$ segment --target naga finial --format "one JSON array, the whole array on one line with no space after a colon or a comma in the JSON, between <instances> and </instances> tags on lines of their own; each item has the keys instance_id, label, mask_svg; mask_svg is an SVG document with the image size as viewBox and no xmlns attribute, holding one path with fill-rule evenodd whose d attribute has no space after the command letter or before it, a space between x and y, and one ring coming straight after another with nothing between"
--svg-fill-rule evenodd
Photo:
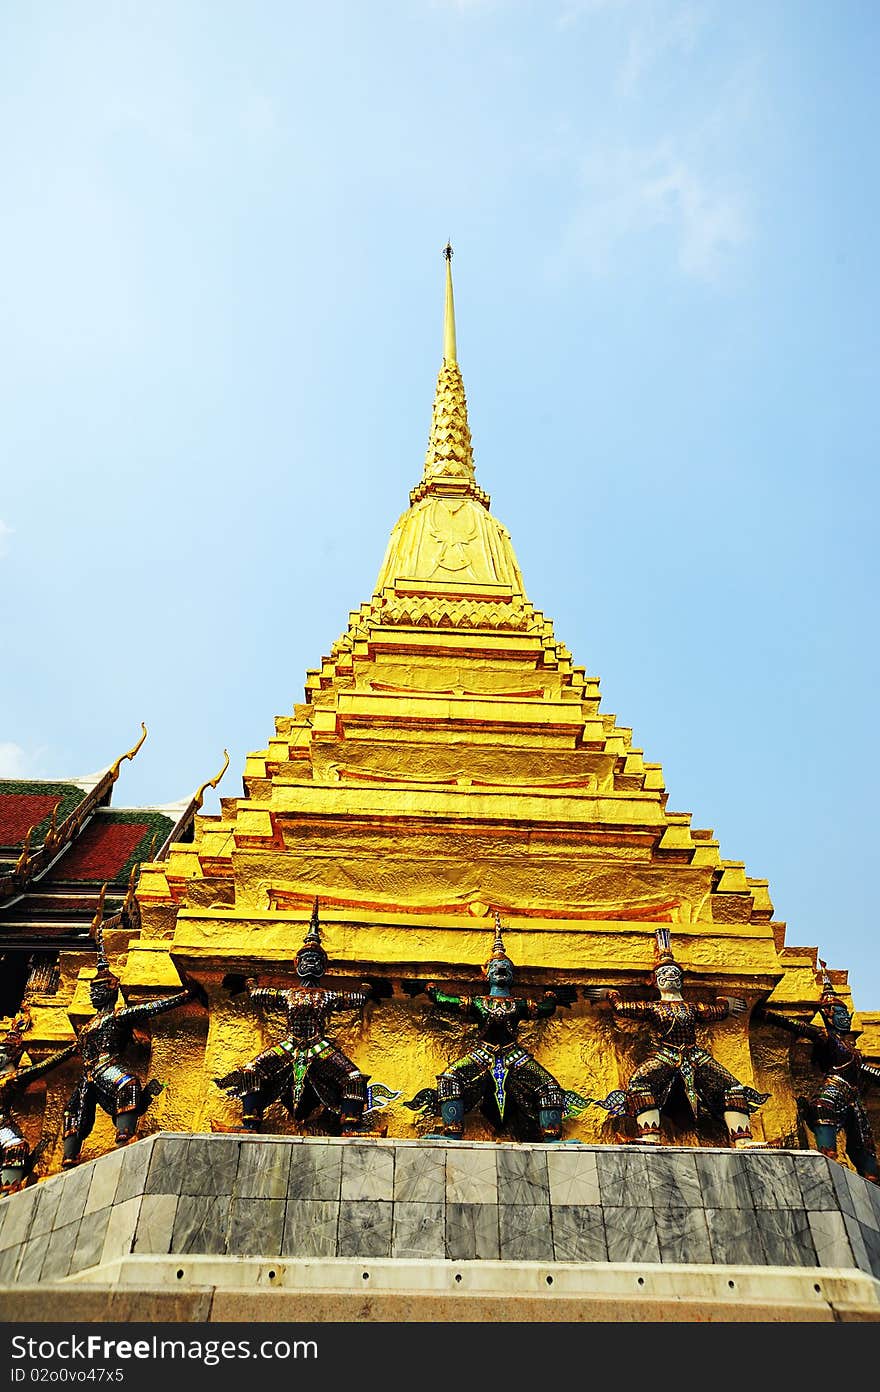
<instances>
[{"instance_id":1,"label":"naga finial","mask_svg":"<svg viewBox=\"0 0 880 1392\"><path fill-rule=\"evenodd\" d=\"M29 827L24 837L20 854L14 867L14 873L17 879L23 879L27 877L32 859L30 852L31 841L38 823Z\"/></svg>"},{"instance_id":2,"label":"naga finial","mask_svg":"<svg viewBox=\"0 0 880 1392\"><path fill-rule=\"evenodd\" d=\"M112 765L109 772L113 783L118 778L122 762L126 760L132 760L139 751L147 737L147 728L144 722L141 722L142 733L140 737L132 748L120 756Z\"/></svg>"},{"instance_id":3,"label":"naga finial","mask_svg":"<svg viewBox=\"0 0 880 1392\"><path fill-rule=\"evenodd\" d=\"M230 762L228 750L224 749L224 763L220 771L212 778L208 780L199 787L194 796L195 810L199 810L201 808L205 792L208 787L216 788L227 770Z\"/></svg>"},{"instance_id":4,"label":"naga finial","mask_svg":"<svg viewBox=\"0 0 880 1392\"><path fill-rule=\"evenodd\" d=\"M61 842L61 838L58 833L57 821L59 810L62 804L63 798L59 797L52 809L49 825L44 836L44 850L48 851L50 854L58 848Z\"/></svg>"},{"instance_id":5,"label":"naga finial","mask_svg":"<svg viewBox=\"0 0 880 1392\"><path fill-rule=\"evenodd\" d=\"M89 934L95 942L99 969L107 969L109 965L106 956L104 945L103 933L104 905L108 884L106 881L102 886L99 893L95 912L89 930Z\"/></svg>"}]
</instances>

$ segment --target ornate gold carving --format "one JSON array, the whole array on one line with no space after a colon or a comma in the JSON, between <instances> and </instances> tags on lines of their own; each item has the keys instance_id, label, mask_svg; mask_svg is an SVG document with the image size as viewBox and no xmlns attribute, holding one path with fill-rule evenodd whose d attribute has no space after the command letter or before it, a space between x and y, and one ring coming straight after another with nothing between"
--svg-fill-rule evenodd
<instances>
[{"instance_id":1,"label":"ornate gold carving","mask_svg":"<svg viewBox=\"0 0 880 1392\"><path fill-rule=\"evenodd\" d=\"M111 779L114 783L118 778L122 762L133 759L141 748L147 737L147 728L144 722L141 722L142 734L133 746L126 752L119 757L111 766L109 773Z\"/></svg>"},{"instance_id":2,"label":"ornate gold carving","mask_svg":"<svg viewBox=\"0 0 880 1392\"><path fill-rule=\"evenodd\" d=\"M229 766L229 756L228 751L224 748L224 764L216 775L212 778L208 780L199 787L194 796L195 810L201 809L205 792L209 788L216 788L227 770Z\"/></svg>"}]
</instances>

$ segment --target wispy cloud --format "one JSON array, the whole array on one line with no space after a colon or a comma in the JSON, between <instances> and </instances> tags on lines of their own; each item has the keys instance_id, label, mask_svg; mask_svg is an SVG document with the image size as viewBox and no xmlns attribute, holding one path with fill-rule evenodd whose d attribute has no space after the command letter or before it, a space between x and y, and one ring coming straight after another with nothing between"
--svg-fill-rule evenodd
<instances>
[{"instance_id":1,"label":"wispy cloud","mask_svg":"<svg viewBox=\"0 0 880 1392\"><path fill-rule=\"evenodd\" d=\"M559 27L569 27L575 24L586 15L593 15L603 13L620 13L629 9L631 0L563 0L558 17Z\"/></svg>"},{"instance_id":2,"label":"wispy cloud","mask_svg":"<svg viewBox=\"0 0 880 1392\"><path fill-rule=\"evenodd\" d=\"M42 776L42 764L45 753L45 746L31 752L14 742L0 742L0 777L15 779Z\"/></svg>"},{"instance_id":3,"label":"wispy cloud","mask_svg":"<svg viewBox=\"0 0 880 1392\"><path fill-rule=\"evenodd\" d=\"M715 281L727 267L732 254L751 237L751 217L746 195L719 175L703 173L692 159L667 142L648 150L625 149L593 156L582 164L578 205L563 232L558 259L564 268L580 266L595 274L605 274L661 236L670 240L677 266L684 275Z\"/></svg>"},{"instance_id":4,"label":"wispy cloud","mask_svg":"<svg viewBox=\"0 0 880 1392\"><path fill-rule=\"evenodd\" d=\"M709 6L702 0L564 0L558 18L559 28L569 28L585 20L599 18L620 24L621 63L617 73L617 84L624 93L633 94L638 88L642 77L670 54L691 54L709 16Z\"/></svg>"},{"instance_id":5,"label":"wispy cloud","mask_svg":"<svg viewBox=\"0 0 880 1392\"><path fill-rule=\"evenodd\" d=\"M13 533L13 529L6 524L1 518L0 521L0 557L6 556L8 549L8 539Z\"/></svg>"},{"instance_id":6,"label":"wispy cloud","mask_svg":"<svg viewBox=\"0 0 880 1392\"><path fill-rule=\"evenodd\" d=\"M706 6L699 3L682 3L659 3L639 7L627 36L625 57L618 75L619 85L623 91L630 94L636 91L643 76L670 54L690 54L694 49L707 18Z\"/></svg>"}]
</instances>

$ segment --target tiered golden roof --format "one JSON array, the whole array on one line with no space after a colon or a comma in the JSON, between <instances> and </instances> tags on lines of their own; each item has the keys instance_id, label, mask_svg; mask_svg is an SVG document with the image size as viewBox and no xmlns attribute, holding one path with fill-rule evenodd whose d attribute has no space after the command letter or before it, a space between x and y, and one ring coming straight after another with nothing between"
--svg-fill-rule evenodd
<instances>
[{"instance_id":1,"label":"tiered golden roof","mask_svg":"<svg viewBox=\"0 0 880 1392\"><path fill-rule=\"evenodd\" d=\"M600 708L599 679L577 666L546 616L529 602L511 542L476 482L465 395L457 360L450 260L447 255L444 350L423 477L393 532L376 586L318 668L307 674L304 700L278 719L268 746L247 758L242 798L223 798L219 817L199 816L193 842L172 845L166 860L144 866L138 891L143 933L129 944L122 985L134 994L154 992L176 982L175 965L204 981L213 999L205 1054L188 1060L198 1079L169 1090L154 1108L155 1124L200 1129L229 1119L229 1102L209 1081L255 1048L251 1031L262 1028L222 986L232 973L288 973L316 895L320 898L325 944L337 974L472 980L485 958L493 910L503 914L508 949L522 980L539 988L558 980L642 986L651 966L655 925L672 924L676 953L694 989L742 994L752 1003L775 991L788 1005L809 1012L817 999L815 949L787 949L765 880L748 875L742 862L724 858L711 831L692 827L690 813L670 811L661 767L646 760L628 728ZM425 1084L456 1050L447 1037L422 1027L420 1010L401 989L347 1045L363 1069L405 1091ZM715 1033L713 1047L736 1076L774 1093L755 1121L773 1139L792 1133L795 1091L786 1041L733 1020ZM602 1020L580 1002L572 1013L540 1028L533 1041L565 1085L603 1096L626 1072ZM602 1117L590 1110L573 1133L598 1140ZM395 1115L391 1128L410 1135L410 1115ZM870 1053L880 1044L880 1029L864 1037ZM165 1066L181 1077L181 1060L169 1057Z\"/></svg>"}]
</instances>

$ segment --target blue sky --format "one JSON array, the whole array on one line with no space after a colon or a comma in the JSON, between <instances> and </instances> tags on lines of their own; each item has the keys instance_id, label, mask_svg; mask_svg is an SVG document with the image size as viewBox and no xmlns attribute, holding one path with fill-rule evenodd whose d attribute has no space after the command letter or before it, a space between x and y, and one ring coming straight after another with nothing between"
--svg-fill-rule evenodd
<instances>
[{"instance_id":1,"label":"blue sky","mask_svg":"<svg viewBox=\"0 0 880 1392\"><path fill-rule=\"evenodd\" d=\"M454 238L459 343L480 480L512 535L530 594L582 665L602 678L603 701L665 772L671 805L719 834L723 854L767 878L791 943L816 944L833 965L850 968L857 1006L880 1009L873 876L877 573L877 6L850 0L723 4L720 0L398 0L394 3L174 3L0 6L0 571L6 659L0 702L0 769L15 776L73 776L105 766L148 722L151 737L118 789L120 803L167 802L187 794L231 752L223 793L238 793L245 752L262 746L356 606L370 595L390 530L420 473L441 346L442 244Z\"/></svg>"}]
</instances>

